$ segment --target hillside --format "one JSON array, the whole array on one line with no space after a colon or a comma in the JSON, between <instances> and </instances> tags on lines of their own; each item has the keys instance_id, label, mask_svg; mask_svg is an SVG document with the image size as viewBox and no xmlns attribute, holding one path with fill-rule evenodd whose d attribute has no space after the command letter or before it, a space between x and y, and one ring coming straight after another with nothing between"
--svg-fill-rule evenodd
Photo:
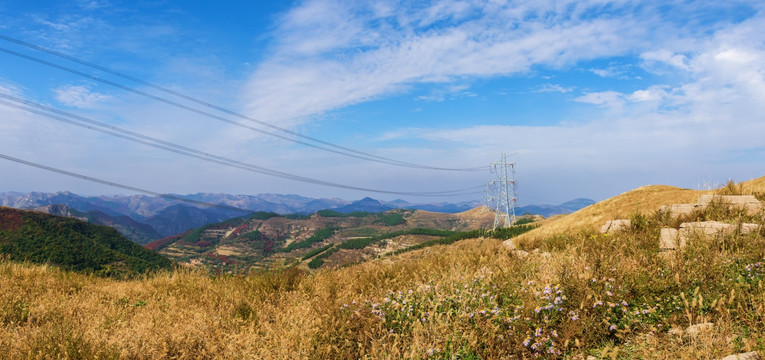
<instances>
[{"instance_id":1,"label":"hillside","mask_svg":"<svg viewBox=\"0 0 765 360\"><path fill-rule=\"evenodd\" d=\"M18 210L0 206L0 253L8 256L11 260L54 265L70 270L113 276L123 276L139 274L152 270L167 269L172 265L169 260L128 240L110 227L94 225L77 219L54 216L37 212Z\"/></svg>"},{"instance_id":2,"label":"hillside","mask_svg":"<svg viewBox=\"0 0 765 360\"><path fill-rule=\"evenodd\" d=\"M203 270L180 268L139 279L120 281L69 273L56 268L0 260L0 346L8 359L22 359L38 353L53 358L267 358L334 359L382 358L405 359L587 359L720 359L732 354L765 355L765 215L712 206L681 219L655 212L657 206L697 200L698 192L665 186L649 186L630 191L569 216L570 229L561 225L566 216L546 221L550 236L536 235L535 241L503 241L490 237L457 240L338 268L325 267L306 272L306 263L269 270L256 270L240 276L212 275ZM736 225L731 233L692 236L685 247L669 250L659 247L662 228L677 228L679 222L708 220ZM635 225L607 235L583 230L601 225L600 220L629 216L636 220ZM761 193L765 178L712 191L719 194ZM241 219L239 225L270 222L288 224L294 219L263 213L252 219ZM407 222L443 221L436 213L416 212L404 217ZM325 226L331 221L367 221L328 213L310 218ZM460 221L481 221L486 209L475 209L460 215ZM759 225L754 232L743 233L743 223ZM2 222L7 228L19 223L10 216Z\"/></svg>"},{"instance_id":3,"label":"hillside","mask_svg":"<svg viewBox=\"0 0 765 360\"><path fill-rule=\"evenodd\" d=\"M152 226L138 222L127 216L123 215L109 215L97 210L92 210L85 212L74 209L67 205L57 204L53 204L35 208L32 210L57 216L70 217L98 225L108 226L113 228L130 240L140 245L146 244L162 237Z\"/></svg>"},{"instance_id":4,"label":"hillside","mask_svg":"<svg viewBox=\"0 0 765 360\"><path fill-rule=\"evenodd\" d=\"M22 209L34 209L55 215L79 218L95 224L111 226L129 239L139 244L144 244L183 233L188 230L242 216L248 212L216 207L209 207L158 197L142 195L120 196L82 196L64 191L53 193L30 192L26 194L14 192L0 193L0 205ZM218 204L260 212L270 212L283 215L292 214L308 215L325 209L343 213L366 212L381 212L397 208L455 214L480 206L480 202L411 204L403 200L384 202L369 198L365 198L354 202L333 198L316 199L295 195L264 194L252 195L197 193L178 197L211 204ZM522 214L527 212L546 216L572 212L593 202L588 199L577 199L558 205L529 205L518 209L517 213Z\"/></svg>"},{"instance_id":5,"label":"hillside","mask_svg":"<svg viewBox=\"0 0 765 360\"><path fill-rule=\"evenodd\" d=\"M572 217L573 228L563 229L561 219L548 221L564 231L523 244L521 251L493 238L469 239L377 259L351 266L307 272L298 266L269 271L253 271L244 276L213 275L202 271L181 268L136 280L118 281L62 272L56 268L0 261L0 346L9 359L29 358L31 354L44 354L52 358L290 358L307 359L408 358L429 359L587 358L608 359L719 359L732 354L765 355L765 228L762 215L710 208L692 216L735 224L755 222L761 226L757 232L692 237L684 249L661 250L658 239L661 228L677 226L677 220L655 213L654 206L695 200L694 191L653 185L627 192ZM604 219L633 214L641 210L636 226L607 235L579 231ZM480 219L486 210L476 209L461 215L464 219ZM289 219L261 214L260 222L275 221L289 223ZM5 228L19 226L12 216L4 215ZM436 215L418 212L421 221L434 221ZM737 188L750 193L761 187L762 178L749 189ZM406 221L416 221L413 213Z\"/></svg>"},{"instance_id":6,"label":"hillside","mask_svg":"<svg viewBox=\"0 0 765 360\"><path fill-rule=\"evenodd\" d=\"M695 203L701 195L714 193L714 190L693 190L661 185L648 185L624 193L572 213L568 215L552 217L541 223L540 227L519 237L520 241L545 238L557 233L585 230L593 231L600 228L606 221L616 219L628 218L636 212L649 213L656 211L663 205L670 204ZM765 176L738 184L741 193L749 194L760 193L765 193Z\"/></svg>"},{"instance_id":7,"label":"hillside","mask_svg":"<svg viewBox=\"0 0 765 360\"><path fill-rule=\"evenodd\" d=\"M391 210L383 213L353 212L343 213L332 210L322 210L310 216L284 216L274 213L258 213L242 218L230 219L220 223L207 225L178 236L164 239L146 246L189 266L208 266L214 269L245 271L251 267L266 268L288 264L299 264L303 267L338 266L370 259L420 244L471 230L485 229L493 226L494 214L483 207L457 214L446 214L415 210Z\"/></svg>"}]
</instances>

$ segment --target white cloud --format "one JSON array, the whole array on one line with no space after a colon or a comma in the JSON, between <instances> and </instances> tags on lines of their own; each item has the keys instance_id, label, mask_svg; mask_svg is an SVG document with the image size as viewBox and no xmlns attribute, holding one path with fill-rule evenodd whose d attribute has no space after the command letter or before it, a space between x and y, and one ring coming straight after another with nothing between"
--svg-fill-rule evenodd
<instances>
[{"instance_id":1,"label":"white cloud","mask_svg":"<svg viewBox=\"0 0 765 360\"><path fill-rule=\"evenodd\" d=\"M659 101L665 99L668 95L663 86L653 86L649 88L642 90L637 90L628 96L627 97L630 101L637 102L655 101Z\"/></svg>"},{"instance_id":2,"label":"white cloud","mask_svg":"<svg viewBox=\"0 0 765 360\"><path fill-rule=\"evenodd\" d=\"M111 96L94 92L84 86L70 85L64 85L52 90L54 91L56 100L65 105L70 107L85 108L90 108L101 102L105 101L111 98Z\"/></svg>"},{"instance_id":3,"label":"white cloud","mask_svg":"<svg viewBox=\"0 0 765 360\"><path fill-rule=\"evenodd\" d=\"M581 104L560 112L566 119L544 119L546 126L504 126L501 116L516 118L515 108L491 119L493 126L483 125L479 115L449 129L446 122L434 130L414 121L397 122L413 128L374 126L383 135L355 134L341 140L384 156L431 164L485 164L490 153L519 151L519 176L531 180L522 184L524 202L535 188L538 194L560 192L568 196L603 195L606 187L644 185L646 180L672 183L713 170L734 177L740 176L724 154L748 152L751 147L761 146L765 125L759 115L765 112L763 36L761 15L743 23L725 23L699 28L657 14L650 1L637 6L625 1L564 1L468 2L446 1L393 3L308 0L282 15L272 31L268 49L258 49L260 59L239 96L246 113L281 126L295 127L332 110L397 94L407 94L402 98L438 101L476 95L470 84L508 78L537 93L562 93ZM138 146L117 153L114 138L87 137L64 126L39 130L40 123L25 115L26 121L0 123L4 148L46 156L60 156L60 167L95 175L87 165L90 160L100 160L107 178L143 186L151 179L160 187L144 186L161 191L261 191L304 192L291 183L207 165L211 171L200 171L199 163ZM418 185L433 186L433 173L393 169L350 159L344 162L320 152L275 141L253 140L250 133L234 127L220 128L218 123L140 101L131 102L115 95L108 105L136 131L289 172L346 183L400 189ZM67 17L53 16L40 19L45 35L56 29L66 36L50 36L56 39L72 39L73 46L95 48L83 34L98 34L117 49L130 53L163 54L145 48L160 48L184 32L169 25L138 24L132 27L108 22L66 21ZM72 85L55 89L56 99L69 106L94 107L110 96ZM601 77L634 79L639 66L655 74L644 81L619 81L619 88L609 88L613 81L597 79L592 83L578 83L578 76L591 72ZM201 73L193 66L163 58L163 63L177 72L169 83L183 87L182 73ZM439 189L465 187L457 176L439 176ZM206 76L225 77L226 70L211 66ZM115 153L104 160L92 149L106 149ZM762 161L745 166L761 172ZM313 194L332 194L331 189L321 188ZM712 3L694 2L684 6L708 6ZM502 86L511 95L520 87ZM504 96L502 106L515 99ZM484 181L484 173L470 179ZM423 113L439 104L427 104ZM74 148L68 146L73 138L78 138ZM641 63L623 67L637 58Z\"/></svg>"},{"instance_id":4,"label":"white cloud","mask_svg":"<svg viewBox=\"0 0 765 360\"><path fill-rule=\"evenodd\" d=\"M537 93L555 92L560 93L564 93L562 94L568 93L574 90L572 87L564 87L558 84L551 84L547 83L549 84L544 84L541 86L531 91Z\"/></svg>"},{"instance_id":5,"label":"white cloud","mask_svg":"<svg viewBox=\"0 0 765 360\"><path fill-rule=\"evenodd\" d=\"M0 83L0 93L8 95L16 95L21 94L21 89L18 87L14 85L6 83Z\"/></svg>"},{"instance_id":6,"label":"white cloud","mask_svg":"<svg viewBox=\"0 0 765 360\"><path fill-rule=\"evenodd\" d=\"M641 58L646 61L651 62L661 62L683 70L689 70L688 59L685 55L681 54L674 53L671 51L664 49L665 50L652 51L648 51L641 54Z\"/></svg>"},{"instance_id":7,"label":"white cloud","mask_svg":"<svg viewBox=\"0 0 765 360\"><path fill-rule=\"evenodd\" d=\"M471 3L466 10L464 3L440 2L421 8L400 7L392 12L375 13L362 5L355 6L331 1L313 0L287 13L276 33L274 53L260 64L250 80L246 93L246 107L251 115L288 126L304 122L308 117L346 106L407 90L411 84L449 82L462 77L488 77L526 72L536 65L558 67L572 64L577 61L621 54L630 49L646 30L630 17L586 19L578 19L579 14L599 4L585 5L570 1L569 6L538 7L534 4L504 5ZM559 21L549 16L550 11L561 11L560 16L570 18L566 21ZM428 27L423 24L439 24Z\"/></svg>"},{"instance_id":8,"label":"white cloud","mask_svg":"<svg viewBox=\"0 0 765 360\"><path fill-rule=\"evenodd\" d=\"M576 98L575 101L583 103L591 104L605 107L609 107L621 105L623 102L624 94L614 91L604 91L602 92L590 92L586 94Z\"/></svg>"},{"instance_id":9,"label":"white cloud","mask_svg":"<svg viewBox=\"0 0 765 360\"><path fill-rule=\"evenodd\" d=\"M456 148L469 148L463 156L465 162L477 161L486 154L519 151L517 160L523 173L535 174L534 181L539 181L541 173L558 179L545 179L546 191L567 187L575 181L579 192L588 191L599 192L612 187L614 191L623 191L646 182L684 184L692 187L698 179L710 176L743 180L761 176L765 161L760 156L765 125L761 114L765 113L765 50L765 34L758 30L765 26L765 19L755 18L738 25L719 30L691 55L681 56L670 48L661 56L645 56L682 70L676 77L684 80L670 85L651 85L641 89L625 92L613 90L587 92L573 100L602 108L595 112L588 112L586 121L545 126L478 125L451 129L435 129L415 128L388 132L389 137L422 139L435 142L448 141ZM525 184L527 193L544 192L536 184Z\"/></svg>"}]
</instances>

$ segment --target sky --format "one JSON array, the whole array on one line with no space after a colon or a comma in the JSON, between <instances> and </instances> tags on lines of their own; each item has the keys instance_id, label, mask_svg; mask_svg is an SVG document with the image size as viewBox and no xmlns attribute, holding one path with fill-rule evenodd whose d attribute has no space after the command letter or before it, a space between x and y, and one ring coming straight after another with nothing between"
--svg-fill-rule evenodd
<instances>
[{"instance_id":1,"label":"sky","mask_svg":"<svg viewBox=\"0 0 765 360\"><path fill-rule=\"evenodd\" d=\"M694 189L712 188L730 179L742 182L765 174L765 4L760 1L375 1L69 1L0 1L0 96L0 154L107 181L162 193L297 194L314 197L401 199L413 202L449 202L481 200L479 187L497 178L488 169L506 153L514 164L519 204L555 204L580 197L602 200L647 184L664 184ZM87 195L132 193L0 158L0 191L69 191ZM260 173L202 160L62 122L71 115L168 143L257 167ZM58 119L28 111L30 103L60 111ZM367 154L346 157L337 146ZM13 40L51 50L43 52ZM390 160L371 162L369 155ZM433 170L475 168L479 171Z\"/></svg>"}]
</instances>

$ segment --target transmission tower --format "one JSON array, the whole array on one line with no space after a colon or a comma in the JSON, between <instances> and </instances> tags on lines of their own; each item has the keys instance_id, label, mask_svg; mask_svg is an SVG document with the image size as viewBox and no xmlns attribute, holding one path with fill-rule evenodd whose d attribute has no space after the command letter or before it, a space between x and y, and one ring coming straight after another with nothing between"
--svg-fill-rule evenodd
<instances>
[{"instance_id":1,"label":"transmission tower","mask_svg":"<svg viewBox=\"0 0 765 360\"><path fill-rule=\"evenodd\" d=\"M517 190L515 178L515 163L508 163L506 154L502 153L500 161L491 164L490 171L497 177L489 182L485 188L485 200L487 207L495 211L494 229L501 225L505 227L512 225L516 221L515 213L515 209L517 201Z\"/></svg>"}]
</instances>

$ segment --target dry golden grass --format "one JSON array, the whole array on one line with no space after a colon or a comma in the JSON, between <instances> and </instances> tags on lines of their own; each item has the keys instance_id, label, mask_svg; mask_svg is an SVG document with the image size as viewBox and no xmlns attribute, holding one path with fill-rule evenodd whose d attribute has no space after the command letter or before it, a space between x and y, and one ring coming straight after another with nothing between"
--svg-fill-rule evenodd
<instances>
[{"instance_id":1,"label":"dry golden grass","mask_svg":"<svg viewBox=\"0 0 765 360\"><path fill-rule=\"evenodd\" d=\"M635 190L547 224L558 233L532 242L526 257L508 249L495 239L476 239L425 249L344 268L307 273L296 269L254 273L247 276L210 276L206 272L180 269L135 280L120 281L64 272L52 267L20 264L0 259L0 348L4 359L155 359L172 358L235 359L482 358L486 359L529 358L540 352L524 339L543 339L541 358L606 358L711 359L742 351L765 351L765 233L694 240L684 252L660 253L657 237L663 220L650 214L663 203L694 202L699 192L655 185ZM611 235L597 235L584 231L609 219L628 216L638 211L647 214L647 228ZM715 323L711 330L696 336L668 331L707 321ZM752 185L752 192L762 188L765 178Z\"/></svg>"},{"instance_id":2,"label":"dry golden grass","mask_svg":"<svg viewBox=\"0 0 765 360\"><path fill-rule=\"evenodd\" d=\"M660 206L668 204L691 203L695 202L700 195L708 192L702 192L661 185L652 185L639 188L589 206L571 214L552 218L538 228L520 236L518 241L527 241L531 239L538 239L551 236L558 233L582 231L593 231L597 229L609 220L625 218L636 212L648 213L657 210Z\"/></svg>"},{"instance_id":3,"label":"dry golden grass","mask_svg":"<svg viewBox=\"0 0 765 360\"><path fill-rule=\"evenodd\" d=\"M693 190L661 185L650 185L638 188L597 203L568 215L552 217L543 223L539 228L522 235L517 239L521 242L548 237L558 233L582 231L593 231L599 228L608 220L628 218L636 212L648 214L656 210L663 205L695 203L701 195L715 193L717 190ZM740 188L739 194L748 194L765 193L765 176L738 184Z\"/></svg>"}]
</instances>

